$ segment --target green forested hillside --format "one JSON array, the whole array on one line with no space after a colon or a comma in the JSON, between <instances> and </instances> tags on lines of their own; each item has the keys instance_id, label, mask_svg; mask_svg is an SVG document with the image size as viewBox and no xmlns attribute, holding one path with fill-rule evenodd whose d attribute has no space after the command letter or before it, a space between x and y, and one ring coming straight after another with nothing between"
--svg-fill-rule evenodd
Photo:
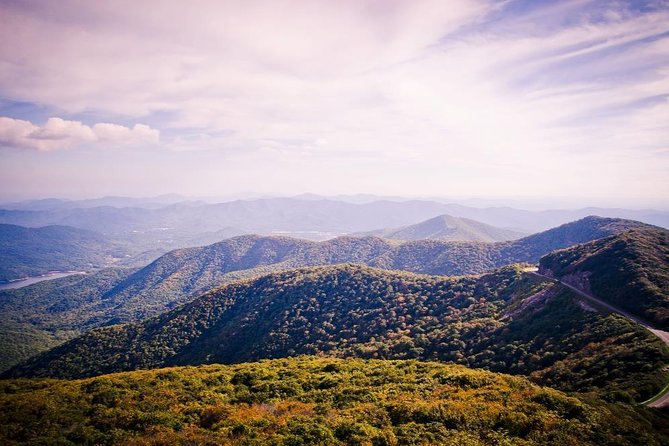
<instances>
[{"instance_id":1,"label":"green forested hillside","mask_svg":"<svg viewBox=\"0 0 669 446\"><path fill-rule=\"evenodd\" d=\"M25 331L53 339L54 330L58 331L60 339L67 339L93 327L140 320L159 314L191 300L210 289L235 280L303 266L336 264L352 262L366 264L381 268L445 275L482 273L507 264L525 261L534 262L551 250L646 224L625 220L590 217L512 242L490 244L486 243L433 241L395 242L373 237L343 237L320 243L284 237L241 236L203 247L180 249L168 253L149 265L129 275L127 271L116 273L117 279L109 272L93 274L84 279L56 280L49 284L40 284L20 290L0 292L0 308L3 319L25 327ZM27 346L21 346L21 355L15 356L16 347L10 343L7 351L0 343L0 358L6 367L54 343L32 342Z\"/></svg>"},{"instance_id":2,"label":"green forested hillside","mask_svg":"<svg viewBox=\"0 0 669 446\"><path fill-rule=\"evenodd\" d=\"M446 215L441 215L422 222L397 228L389 228L352 234L358 236L378 236L386 239L411 241L412 240L426 240L465 241L496 242L512 240L520 238L525 234L520 232L496 227L474 220Z\"/></svg>"},{"instance_id":3,"label":"green forested hillside","mask_svg":"<svg viewBox=\"0 0 669 446\"><path fill-rule=\"evenodd\" d=\"M562 225L553 229L535 234L507 244L501 249L502 258L517 258L521 261L536 263L542 256L556 250L614 235L636 228L659 228L636 221L621 219L590 216L574 222Z\"/></svg>"},{"instance_id":4,"label":"green forested hillside","mask_svg":"<svg viewBox=\"0 0 669 446\"><path fill-rule=\"evenodd\" d=\"M0 442L6 446L22 444L181 445L421 445L434 444L460 446L519 445L644 445L651 446L668 444L669 420L665 414L629 405L607 403L594 397L576 398L548 388L541 388L521 378L436 363L411 361L341 360L326 358L303 357L226 366L182 367L108 375L91 379L71 381L43 380L0 380Z\"/></svg>"},{"instance_id":5,"label":"green forested hillside","mask_svg":"<svg viewBox=\"0 0 669 446\"><path fill-rule=\"evenodd\" d=\"M535 376L540 381L562 373L565 385L580 391L605 389L609 394L627 395L638 399L652 396L665 383L661 368L669 361L669 357L663 344L641 328L617 316L604 316L584 310L558 285L523 273L521 267L510 267L482 277L448 278L387 271L352 265L342 265L289 271L230 284L211 292L184 306L144 322L97 329L40 355L10 370L6 376L82 377L125 370L215 362L228 363L306 354L321 354L391 359L435 359L494 370ZM564 361L570 361L570 369L565 371Z\"/></svg>"},{"instance_id":6,"label":"green forested hillside","mask_svg":"<svg viewBox=\"0 0 669 446\"><path fill-rule=\"evenodd\" d=\"M113 287L135 270L127 269L111 268L87 275L75 275L56 280L44 281L28 287L12 290L0 291L0 370L3 370L39 352L59 344L89 329L110 323L110 316L118 304L115 300L107 297Z\"/></svg>"},{"instance_id":7,"label":"green forested hillside","mask_svg":"<svg viewBox=\"0 0 669 446\"><path fill-rule=\"evenodd\" d=\"M631 230L624 233L553 253L541 259L540 265L543 271L592 292L596 296L632 313L661 328L669 329L669 231L662 229L647 228Z\"/></svg>"},{"instance_id":8,"label":"green forested hillside","mask_svg":"<svg viewBox=\"0 0 669 446\"><path fill-rule=\"evenodd\" d=\"M101 267L110 263L114 256L120 256L120 248L100 234L91 231L65 226L49 226L37 228L29 228L6 224L0 224L0 282L38 275L53 271L88 270Z\"/></svg>"},{"instance_id":9,"label":"green forested hillside","mask_svg":"<svg viewBox=\"0 0 669 446\"><path fill-rule=\"evenodd\" d=\"M108 317L115 321L129 321L158 314L176 305L183 303L216 286L239 279L299 267L347 263L359 263L382 268L443 275L479 274L507 264L538 261L540 257L552 250L611 234L642 223L592 217L513 242L496 244L423 241L404 243L389 242L373 237L362 238L344 237L324 242L313 242L285 237L240 236L208 246L175 250L163 256L151 264L119 282L106 293L106 299L116 302L115 312Z\"/></svg>"}]
</instances>

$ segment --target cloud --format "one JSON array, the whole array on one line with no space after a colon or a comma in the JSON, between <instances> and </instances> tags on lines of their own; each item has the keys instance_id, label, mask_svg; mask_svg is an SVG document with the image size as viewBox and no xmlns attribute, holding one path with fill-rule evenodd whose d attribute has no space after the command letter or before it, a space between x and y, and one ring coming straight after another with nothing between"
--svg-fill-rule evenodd
<instances>
[{"instance_id":1,"label":"cloud","mask_svg":"<svg viewBox=\"0 0 669 446\"><path fill-rule=\"evenodd\" d=\"M201 167L215 169L214 177L239 174L239 187L251 189L259 186L246 178L268 178L278 164L293 182L326 181L334 192L354 192L378 186L380 192L437 194L459 189L471 192L580 194L583 189L603 194L655 194L669 196L667 144L669 133L666 117L669 104L669 9L664 1L567 0L560 2L435 0L415 1L390 0L292 1L280 4L263 1L199 1L195 4L117 1L112 4L65 0L57 2L7 2L0 7L0 97L43 105L66 117L91 111L111 121L118 115L162 129L161 145L206 161ZM17 138L32 148L118 142L141 136L158 139L157 130L106 125L45 129L48 140L24 136L36 131L26 121L3 126L3 141ZM348 182L341 181L361 158L375 161L375 174L362 183L363 174ZM574 178L565 183L565 172ZM58 139L59 132L71 135Z\"/></svg>"},{"instance_id":2,"label":"cloud","mask_svg":"<svg viewBox=\"0 0 669 446\"><path fill-rule=\"evenodd\" d=\"M115 124L105 123L97 123L91 128L100 142L133 143L138 143L142 142L149 143L154 143L159 141L159 131L143 124L135 124L133 128L130 128Z\"/></svg>"},{"instance_id":3,"label":"cloud","mask_svg":"<svg viewBox=\"0 0 669 446\"><path fill-rule=\"evenodd\" d=\"M137 124L132 128L125 127L117 124L99 123L90 127L78 121L65 120L57 117L50 117L42 127L28 121L6 117L0 117L0 146L46 151L67 148L87 144L107 144L112 145L127 144L132 145L157 143L159 139L159 131L142 124Z\"/></svg>"}]
</instances>

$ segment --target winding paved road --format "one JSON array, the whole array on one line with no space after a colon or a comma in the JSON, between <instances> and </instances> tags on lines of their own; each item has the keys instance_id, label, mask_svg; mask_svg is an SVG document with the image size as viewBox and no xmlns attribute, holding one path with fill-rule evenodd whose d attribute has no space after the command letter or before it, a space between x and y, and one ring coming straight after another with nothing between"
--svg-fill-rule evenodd
<instances>
[{"instance_id":1,"label":"winding paved road","mask_svg":"<svg viewBox=\"0 0 669 446\"><path fill-rule=\"evenodd\" d=\"M611 305L571 285L554 278L541 274L535 269L527 269L526 272L543 278L555 281L574 292L581 297L612 312L619 314L633 321L642 326L660 339L669 347L669 332L654 328L650 324L627 312ZM669 406L669 387L664 389L662 395L658 398L645 405L656 408Z\"/></svg>"}]
</instances>

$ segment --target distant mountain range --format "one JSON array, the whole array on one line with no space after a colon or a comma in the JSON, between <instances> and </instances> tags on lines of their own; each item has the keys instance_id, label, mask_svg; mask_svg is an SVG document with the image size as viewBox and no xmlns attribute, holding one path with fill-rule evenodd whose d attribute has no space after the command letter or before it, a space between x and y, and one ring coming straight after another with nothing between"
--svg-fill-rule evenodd
<instances>
[{"instance_id":1,"label":"distant mountain range","mask_svg":"<svg viewBox=\"0 0 669 446\"><path fill-rule=\"evenodd\" d=\"M114 260L113 264L132 267L146 265L171 250L193 246L204 246L232 237L246 234L277 235L320 241L348 234L371 233L388 239L409 240L427 239L477 241L495 241L515 239L523 234L534 233L591 215L631 219L669 228L669 212L649 210L594 209L531 211L502 207L479 208L426 200L406 200L396 197L386 200L374 200L373 196L341 197L341 201L310 195L293 198L268 198L212 203L200 200L193 201L177 194L150 198L106 197L87 200L65 200L49 199L0 205L0 224L37 228L48 226L63 226L97 232L109 245L89 256ZM111 263L76 254L72 258L84 261L62 262L58 256L41 258L41 252L48 253L58 248L58 240L43 249L34 246L26 260L12 254L6 259L0 259L0 267L6 268L0 280L18 279L28 274L41 274L49 270L76 269L86 270ZM478 268L461 268L462 272L478 271ZM13 254L20 251L9 246ZM17 237L15 245L20 245L21 239Z\"/></svg>"},{"instance_id":2,"label":"distant mountain range","mask_svg":"<svg viewBox=\"0 0 669 446\"><path fill-rule=\"evenodd\" d=\"M217 231L223 228L237 228L246 233L268 234L275 231L312 233L314 238L323 232L325 239L333 234L371 231L383 228L411 225L443 214L474 220L501 228L507 228L527 233L540 231L590 215L632 219L669 228L669 211L590 208L573 210L529 211L505 207L478 208L432 201L409 200L405 201L377 201L356 203L312 198L273 198L233 201L213 204L197 201L168 202L161 206L138 199L101 199L93 203L105 205L91 207L91 203L68 202L61 206L25 206L13 205L12 209L0 209L0 222L31 227L51 225L67 225L96 231L108 235L144 234L146 238L157 232L164 238L193 237L201 233Z\"/></svg>"},{"instance_id":3,"label":"distant mountain range","mask_svg":"<svg viewBox=\"0 0 669 446\"><path fill-rule=\"evenodd\" d=\"M125 207L154 208L158 208L177 203L191 201L199 201L177 194L167 194L154 197L137 198L133 197L115 196L108 196L90 199L73 200L52 198L31 200L5 203L0 204L1 209L34 211L42 211L64 209L81 209L107 206L120 208Z\"/></svg>"},{"instance_id":4,"label":"distant mountain range","mask_svg":"<svg viewBox=\"0 0 669 446\"><path fill-rule=\"evenodd\" d=\"M350 232L354 235L377 235L388 239L407 240L427 239L469 241L498 241L518 238L521 234L515 231L499 228L466 218L442 215L411 225L402 225L398 228L359 233L350 229L365 227L378 221L404 222L435 213L444 204L428 202L374 202L361 205L321 200L272 199L234 202L210 205L199 202L186 202L156 208L93 206L100 203L132 203L150 205L139 199L125 199L121 197L110 197L103 199L61 203L58 199L25 204L43 210L0 210L0 221L10 221L0 231L9 231L9 224L25 226L20 236L15 229L12 236L5 237L6 258L0 258L0 268L5 268L5 273L0 273L0 280L10 280L54 270L75 269L88 270L102 266L143 266L169 251L182 247L207 245L232 237L255 232L268 235L294 236L307 239L330 239L339 234ZM44 245L37 244L39 230L32 235L27 227L36 228L46 224L71 225L61 241L56 237L44 238ZM75 253L79 244L71 237L81 228L80 238L92 237L91 231L99 232L94 237L103 244L88 250L89 254ZM451 270L455 273L480 271L479 267ZM58 251L74 255L61 256L49 254ZM177 197L157 197L166 201Z\"/></svg>"},{"instance_id":5,"label":"distant mountain range","mask_svg":"<svg viewBox=\"0 0 669 446\"><path fill-rule=\"evenodd\" d=\"M513 240L528 235L520 232L496 227L466 218L460 218L447 215L441 215L416 224L395 228L388 228L353 234L355 236L374 236L394 240L423 240L472 241L493 242Z\"/></svg>"},{"instance_id":6,"label":"distant mountain range","mask_svg":"<svg viewBox=\"0 0 669 446\"><path fill-rule=\"evenodd\" d=\"M240 236L207 246L174 250L139 270L106 270L83 277L70 277L42 283L20 289L0 292L0 321L7 332L0 331L0 364L6 367L39 351L94 327L139 320L156 315L185 303L213 288L236 280L299 267L351 263L364 264L380 268L446 275L480 274L508 264L523 262L536 263L544 255L551 251L649 225L627 220L590 217L515 241L497 243L429 241L400 242L384 240L377 237L342 237L322 242L318 242L282 237ZM16 333L31 333L21 348L17 348Z\"/></svg>"}]
</instances>

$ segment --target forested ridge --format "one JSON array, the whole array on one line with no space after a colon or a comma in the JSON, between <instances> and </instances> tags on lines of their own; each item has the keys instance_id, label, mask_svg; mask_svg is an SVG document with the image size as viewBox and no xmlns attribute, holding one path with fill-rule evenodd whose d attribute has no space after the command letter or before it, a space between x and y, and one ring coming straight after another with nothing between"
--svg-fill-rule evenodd
<instances>
[{"instance_id":1,"label":"forested ridge","mask_svg":"<svg viewBox=\"0 0 669 446\"><path fill-rule=\"evenodd\" d=\"M552 253L541 259L540 266L543 272L580 287L600 298L641 318L660 328L669 329L669 231L661 228L638 228L620 234Z\"/></svg>"},{"instance_id":2,"label":"forested ridge","mask_svg":"<svg viewBox=\"0 0 669 446\"><path fill-rule=\"evenodd\" d=\"M669 360L666 349L661 342L639 327L615 315L604 316L582 309L569 292L554 284L523 273L520 266L508 267L494 273L477 277L448 278L382 270L356 265L341 265L293 270L233 283L208 293L184 306L143 322L97 329L33 358L10 370L5 376L83 377L119 371L175 365L240 362L305 354L320 354L390 359L433 359L512 373L530 375L538 381L579 391L603 391L612 397L626 400L650 397L665 383L661 369Z\"/></svg>"},{"instance_id":3,"label":"forested ridge","mask_svg":"<svg viewBox=\"0 0 669 446\"><path fill-rule=\"evenodd\" d=\"M157 315L189 301L213 288L236 280L299 267L347 263L367 264L380 268L449 275L482 273L504 265L524 261L535 262L548 251L637 227L649 226L629 220L589 217L517 241L501 243L450 242L427 240L403 243L372 237L340 237L323 243L283 237L239 236L208 246L174 250L145 267L132 272L126 269L117 271L109 270L78 278L58 280L21 289L0 292L0 312L4 326L21 335L13 339L19 344L5 343L0 336L0 371L36 353L94 327L136 321Z\"/></svg>"},{"instance_id":4,"label":"forested ridge","mask_svg":"<svg viewBox=\"0 0 669 446\"><path fill-rule=\"evenodd\" d=\"M665 414L636 406L605 402L592 395L569 396L553 389L540 387L523 378L469 369L459 366L409 360L386 361L301 357L225 366L182 367L108 375L84 380L0 380L0 442L5 445L33 444L164 445L369 445L382 446L434 444L460 446L517 445L646 445L668 445L669 420Z\"/></svg>"}]
</instances>

